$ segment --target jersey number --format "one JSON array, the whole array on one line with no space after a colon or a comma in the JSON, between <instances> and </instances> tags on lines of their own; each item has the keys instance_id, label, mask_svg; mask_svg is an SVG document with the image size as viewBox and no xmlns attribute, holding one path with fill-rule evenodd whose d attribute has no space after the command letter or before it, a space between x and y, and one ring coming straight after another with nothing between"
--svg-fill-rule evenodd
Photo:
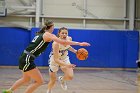
<instances>
[{"instance_id":1,"label":"jersey number","mask_svg":"<svg viewBox=\"0 0 140 93\"><path fill-rule=\"evenodd\" d=\"M31 41L34 42L35 42L39 36L35 36L33 40Z\"/></svg>"}]
</instances>

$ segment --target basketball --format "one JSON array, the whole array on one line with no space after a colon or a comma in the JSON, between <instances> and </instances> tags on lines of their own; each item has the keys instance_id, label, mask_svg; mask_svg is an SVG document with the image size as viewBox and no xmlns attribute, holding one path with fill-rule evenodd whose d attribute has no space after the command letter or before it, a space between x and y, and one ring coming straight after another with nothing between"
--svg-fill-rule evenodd
<instances>
[{"instance_id":1,"label":"basketball","mask_svg":"<svg viewBox=\"0 0 140 93\"><path fill-rule=\"evenodd\" d=\"M77 50L76 57L80 60L86 60L88 57L88 52L85 48L81 48Z\"/></svg>"}]
</instances>

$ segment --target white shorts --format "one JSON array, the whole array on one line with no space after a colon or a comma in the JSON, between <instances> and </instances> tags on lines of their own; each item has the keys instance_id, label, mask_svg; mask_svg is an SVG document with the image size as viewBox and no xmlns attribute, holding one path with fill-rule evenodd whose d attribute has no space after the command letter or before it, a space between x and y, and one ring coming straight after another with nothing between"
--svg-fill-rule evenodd
<instances>
[{"instance_id":1,"label":"white shorts","mask_svg":"<svg viewBox=\"0 0 140 93\"><path fill-rule=\"evenodd\" d=\"M60 66L54 61L53 56L52 56L49 61L49 71L52 72L57 72L58 71ZM68 64L71 64L68 56L64 59L62 59L60 60Z\"/></svg>"}]
</instances>

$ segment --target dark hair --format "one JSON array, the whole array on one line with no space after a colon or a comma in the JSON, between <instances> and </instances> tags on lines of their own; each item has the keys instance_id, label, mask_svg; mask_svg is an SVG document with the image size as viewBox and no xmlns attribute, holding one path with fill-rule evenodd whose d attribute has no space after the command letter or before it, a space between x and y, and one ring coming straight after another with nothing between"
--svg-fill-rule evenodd
<instances>
[{"instance_id":1,"label":"dark hair","mask_svg":"<svg viewBox=\"0 0 140 93\"><path fill-rule=\"evenodd\" d=\"M53 21L49 20L47 20L44 22L44 26L40 29L41 30L35 33L38 34L45 33L45 29L46 30L50 29L53 25Z\"/></svg>"},{"instance_id":2,"label":"dark hair","mask_svg":"<svg viewBox=\"0 0 140 93\"><path fill-rule=\"evenodd\" d=\"M57 35L57 37L59 37L59 33L63 30L69 30L65 27L63 27L59 29Z\"/></svg>"}]
</instances>

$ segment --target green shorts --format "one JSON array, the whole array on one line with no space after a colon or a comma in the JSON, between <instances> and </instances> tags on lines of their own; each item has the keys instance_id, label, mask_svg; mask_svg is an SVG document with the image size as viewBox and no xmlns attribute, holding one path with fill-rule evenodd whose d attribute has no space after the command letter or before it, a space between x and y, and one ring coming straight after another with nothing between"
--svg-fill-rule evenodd
<instances>
[{"instance_id":1,"label":"green shorts","mask_svg":"<svg viewBox=\"0 0 140 93\"><path fill-rule=\"evenodd\" d=\"M28 55L24 53L23 52L19 59L19 69L25 72L33 69L37 67L36 66L34 62L34 58L33 57Z\"/></svg>"}]
</instances>

